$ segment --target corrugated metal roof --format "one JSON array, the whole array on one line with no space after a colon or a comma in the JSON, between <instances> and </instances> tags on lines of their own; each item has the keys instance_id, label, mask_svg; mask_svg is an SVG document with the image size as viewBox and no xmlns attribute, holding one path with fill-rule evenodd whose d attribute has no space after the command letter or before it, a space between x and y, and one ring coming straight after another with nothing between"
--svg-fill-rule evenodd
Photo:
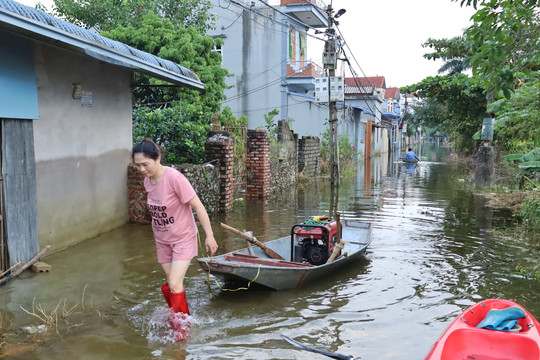
<instances>
[{"instance_id":1,"label":"corrugated metal roof","mask_svg":"<svg viewBox=\"0 0 540 360\"><path fill-rule=\"evenodd\" d=\"M139 50L127 45L65 21L34 8L24 5L12 0L0 0L0 28L5 28L13 32L19 33L31 38L53 43L79 52L106 62L144 73L176 84L201 89L205 87L194 72L173 62Z\"/></svg>"},{"instance_id":2,"label":"corrugated metal roof","mask_svg":"<svg viewBox=\"0 0 540 360\"><path fill-rule=\"evenodd\" d=\"M337 102L338 105L345 106L345 107L350 106L353 108L358 109L365 113L370 115L374 115L372 111L363 107L357 105L353 105L343 102ZM288 94L296 96L303 97L310 100L314 100L317 99L313 96L298 93L290 91L287 91Z\"/></svg>"},{"instance_id":3,"label":"corrugated metal roof","mask_svg":"<svg viewBox=\"0 0 540 360\"><path fill-rule=\"evenodd\" d=\"M372 95L375 93L375 89L376 89L374 85L370 85L372 86L345 86L344 89L346 95Z\"/></svg>"}]
</instances>

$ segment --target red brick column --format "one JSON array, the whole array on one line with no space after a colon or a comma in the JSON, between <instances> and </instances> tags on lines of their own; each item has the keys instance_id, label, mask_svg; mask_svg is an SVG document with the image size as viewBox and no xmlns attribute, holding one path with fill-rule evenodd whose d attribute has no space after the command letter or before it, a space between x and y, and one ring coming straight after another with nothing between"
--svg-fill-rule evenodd
<instances>
[{"instance_id":1,"label":"red brick column","mask_svg":"<svg viewBox=\"0 0 540 360\"><path fill-rule=\"evenodd\" d=\"M365 127L365 148L364 153L365 159L371 159L372 153L372 120L370 119L366 122Z\"/></svg>"},{"instance_id":2,"label":"red brick column","mask_svg":"<svg viewBox=\"0 0 540 360\"><path fill-rule=\"evenodd\" d=\"M270 191L270 148L269 139L266 130L247 130L247 154L246 165L247 179L246 198L256 198L265 199L269 197Z\"/></svg>"},{"instance_id":3,"label":"red brick column","mask_svg":"<svg viewBox=\"0 0 540 360\"><path fill-rule=\"evenodd\" d=\"M220 195L219 212L226 212L232 209L234 201L234 178L233 172L234 150L232 135L225 131L212 131L209 138L205 144L206 159L214 165L219 167L220 179Z\"/></svg>"}]
</instances>

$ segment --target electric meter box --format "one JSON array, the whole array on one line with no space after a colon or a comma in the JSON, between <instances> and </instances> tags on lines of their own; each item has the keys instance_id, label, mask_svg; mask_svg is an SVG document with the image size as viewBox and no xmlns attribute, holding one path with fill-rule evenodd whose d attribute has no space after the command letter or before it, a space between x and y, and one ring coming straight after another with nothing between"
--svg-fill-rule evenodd
<instances>
[{"instance_id":1,"label":"electric meter box","mask_svg":"<svg viewBox=\"0 0 540 360\"><path fill-rule=\"evenodd\" d=\"M344 87L344 76L338 76L336 77L330 77L330 101L344 101L345 96ZM329 101L328 77L319 77L314 79L315 91L315 98L317 103L328 103Z\"/></svg>"}]
</instances>

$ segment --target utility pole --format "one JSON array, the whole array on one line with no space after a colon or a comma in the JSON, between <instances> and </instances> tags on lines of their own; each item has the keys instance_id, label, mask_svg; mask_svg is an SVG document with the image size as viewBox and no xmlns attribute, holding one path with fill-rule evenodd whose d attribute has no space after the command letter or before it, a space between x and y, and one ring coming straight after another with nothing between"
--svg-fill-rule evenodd
<instances>
[{"instance_id":1,"label":"utility pole","mask_svg":"<svg viewBox=\"0 0 540 360\"><path fill-rule=\"evenodd\" d=\"M336 46L335 31L333 27L333 13L332 4L329 4L326 11L328 16L327 38L324 49L323 56L323 67L328 70L328 98L329 110L330 150L330 170L331 186L335 187L339 186L339 167L338 144L338 139L337 135L338 125L336 100L332 93L332 83L335 78L335 70L337 65Z\"/></svg>"}]
</instances>

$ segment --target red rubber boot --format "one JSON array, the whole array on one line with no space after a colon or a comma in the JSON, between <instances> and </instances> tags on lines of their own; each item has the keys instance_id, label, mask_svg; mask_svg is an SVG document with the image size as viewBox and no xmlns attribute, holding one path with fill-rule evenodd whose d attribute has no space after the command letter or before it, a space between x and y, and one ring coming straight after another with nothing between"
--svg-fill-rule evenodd
<instances>
[{"instance_id":1,"label":"red rubber boot","mask_svg":"<svg viewBox=\"0 0 540 360\"><path fill-rule=\"evenodd\" d=\"M174 336L176 341L182 340L186 338L188 334L187 330L190 326L189 320L187 320L187 315L191 315L190 314L185 293L185 291L178 293L170 293L171 307L172 312L170 315L169 320L171 327L174 331Z\"/></svg>"},{"instance_id":2,"label":"red rubber boot","mask_svg":"<svg viewBox=\"0 0 540 360\"><path fill-rule=\"evenodd\" d=\"M171 307L171 302L170 297L171 293L168 282L166 283L161 286L161 290L163 294L163 296L169 307Z\"/></svg>"},{"instance_id":3,"label":"red rubber boot","mask_svg":"<svg viewBox=\"0 0 540 360\"><path fill-rule=\"evenodd\" d=\"M171 303L170 307L171 307L174 313L183 313L189 315L190 315L187 300L185 295L185 291L183 291L179 293L174 293L170 292L170 299Z\"/></svg>"}]
</instances>

